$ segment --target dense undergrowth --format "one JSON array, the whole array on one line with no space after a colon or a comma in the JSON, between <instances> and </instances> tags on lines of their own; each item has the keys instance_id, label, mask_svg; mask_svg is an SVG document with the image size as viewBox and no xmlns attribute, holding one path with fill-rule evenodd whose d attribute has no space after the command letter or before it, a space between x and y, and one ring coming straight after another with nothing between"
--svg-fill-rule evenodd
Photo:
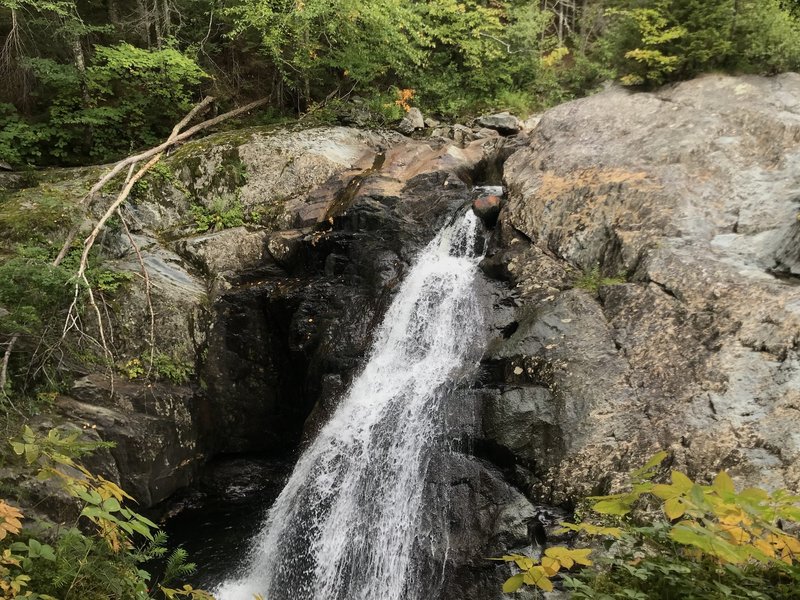
<instances>
[{"instance_id":1,"label":"dense undergrowth","mask_svg":"<svg viewBox=\"0 0 800 600\"><path fill-rule=\"evenodd\" d=\"M413 104L450 120L490 109L509 109L521 115L595 91L604 82L616 79L626 85L651 86L715 70L771 74L800 66L800 31L795 0L548 0L439 0L435 2L388 0L154 0L125 3L114 0L0 0L0 159L14 165L71 165L104 162L165 138L173 124L206 92L215 95L224 106L263 96L270 97L269 108L252 117L254 123L273 121L359 95L383 123L398 118L396 99L413 89Z\"/></svg>"}]
</instances>

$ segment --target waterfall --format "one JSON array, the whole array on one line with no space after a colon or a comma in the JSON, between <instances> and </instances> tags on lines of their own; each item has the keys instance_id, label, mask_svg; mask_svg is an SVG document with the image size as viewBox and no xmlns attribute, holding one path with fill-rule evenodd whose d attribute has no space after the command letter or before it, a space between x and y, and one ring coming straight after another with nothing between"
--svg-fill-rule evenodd
<instances>
[{"instance_id":1,"label":"waterfall","mask_svg":"<svg viewBox=\"0 0 800 600\"><path fill-rule=\"evenodd\" d=\"M219 600L252 600L256 593L268 600L431 600L431 583L420 572L446 542L446 533L425 530L422 514L442 511L442 506L426 506L425 480L435 445L443 442L443 405L465 367L475 365L482 326L474 285L480 253L475 252L478 222L471 210L437 235L417 258L379 328L367 363L328 422L300 458L285 487L268 514L265 524L254 540L251 555L238 578L221 585L215 592Z\"/></svg>"}]
</instances>

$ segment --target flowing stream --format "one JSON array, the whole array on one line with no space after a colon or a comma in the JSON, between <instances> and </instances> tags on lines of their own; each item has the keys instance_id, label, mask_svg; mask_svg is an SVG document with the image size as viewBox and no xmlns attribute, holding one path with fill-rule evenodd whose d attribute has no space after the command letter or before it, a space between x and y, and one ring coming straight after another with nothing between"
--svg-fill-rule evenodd
<instances>
[{"instance_id":1,"label":"flowing stream","mask_svg":"<svg viewBox=\"0 0 800 600\"><path fill-rule=\"evenodd\" d=\"M256 593L268 600L429 600L436 597L436 581L431 581L431 556L446 553L446 533L431 514L442 514L442 500L425 499L425 481L435 446L444 442L444 403L452 389L477 361L482 325L474 284L480 254L477 250L479 221L470 210L443 229L423 251L408 274L376 334L369 360L328 422L301 457L253 543L252 553L237 578L224 583L215 591L220 600L252 600Z\"/></svg>"}]
</instances>

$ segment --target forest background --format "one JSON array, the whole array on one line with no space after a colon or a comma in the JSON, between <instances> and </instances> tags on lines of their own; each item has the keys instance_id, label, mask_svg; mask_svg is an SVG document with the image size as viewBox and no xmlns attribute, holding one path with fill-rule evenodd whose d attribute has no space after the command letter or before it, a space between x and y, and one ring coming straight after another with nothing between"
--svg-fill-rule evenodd
<instances>
[{"instance_id":1,"label":"forest background","mask_svg":"<svg viewBox=\"0 0 800 600\"><path fill-rule=\"evenodd\" d=\"M427 112L448 119L464 118L479 111L506 109L523 115L594 91L612 79L630 86L650 87L710 71L776 73L800 67L800 2L796 0L137 0L0 0L0 160L13 167L93 164L113 160L163 140L176 121L206 93L216 97L219 111L264 96L271 98L267 110L259 112L257 123L272 122L357 97L388 123L397 117L404 97Z\"/></svg>"}]
</instances>

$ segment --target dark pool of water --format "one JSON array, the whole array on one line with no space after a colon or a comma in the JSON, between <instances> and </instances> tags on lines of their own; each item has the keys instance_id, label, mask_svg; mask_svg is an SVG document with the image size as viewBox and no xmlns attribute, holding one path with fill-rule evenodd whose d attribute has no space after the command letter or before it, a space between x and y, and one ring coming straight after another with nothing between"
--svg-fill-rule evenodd
<instances>
[{"instance_id":1,"label":"dark pool of water","mask_svg":"<svg viewBox=\"0 0 800 600\"><path fill-rule=\"evenodd\" d=\"M197 484L171 501L168 506L162 507L166 515L162 520L171 548L181 546L189 552L190 560L198 565L197 573L185 582L204 589L210 589L220 582L233 575L246 559L253 538L258 532L269 507L280 492L289 471L286 461L252 458L230 458L215 461L206 468Z\"/></svg>"}]
</instances>

